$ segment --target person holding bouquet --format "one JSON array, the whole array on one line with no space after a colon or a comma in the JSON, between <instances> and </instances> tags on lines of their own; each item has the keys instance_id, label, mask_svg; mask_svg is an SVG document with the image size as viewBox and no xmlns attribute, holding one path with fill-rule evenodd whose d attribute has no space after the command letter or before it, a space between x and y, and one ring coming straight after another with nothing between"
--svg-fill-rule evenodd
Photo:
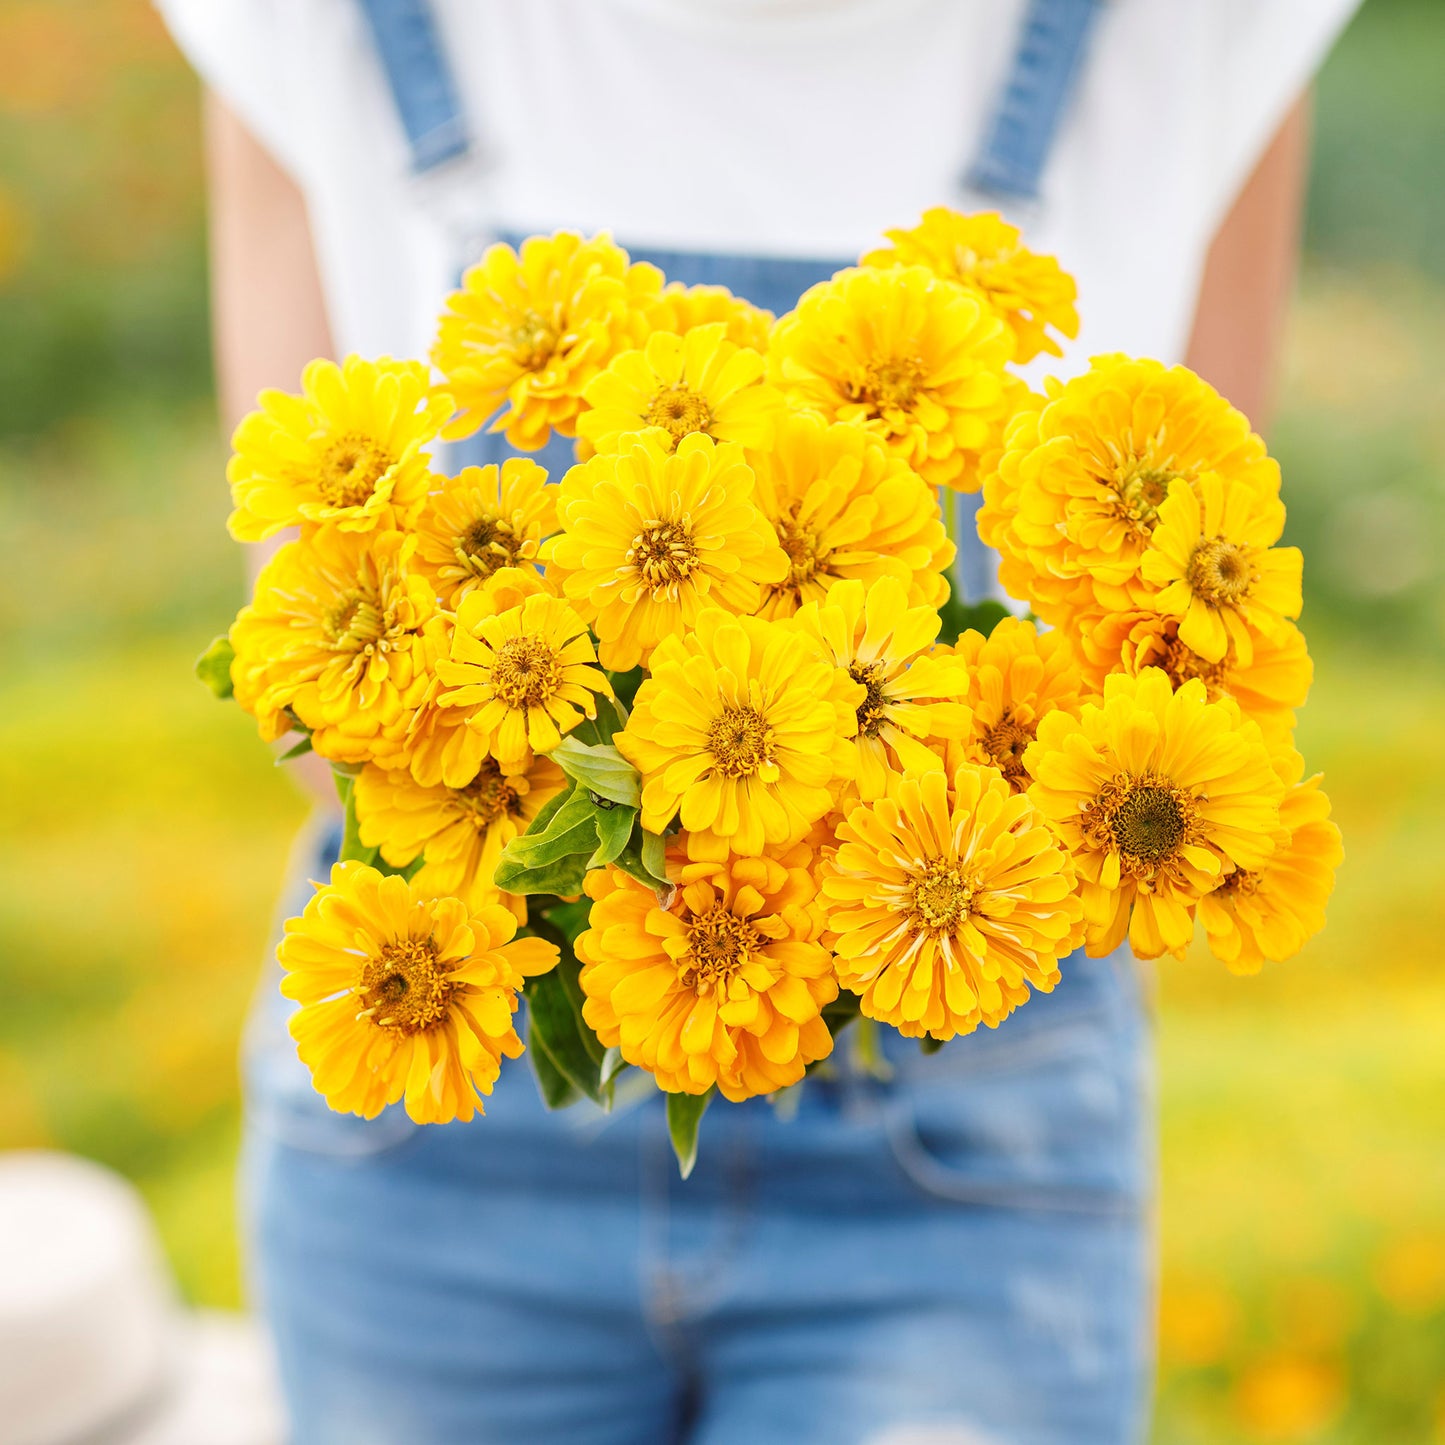
<instances>
[{"instance_id":1,"label":"person holding bouquet","mask_svg":"<svg viewBox=\"0 0 1445 1445\"><path fill-rule=\"evenodd\" d=\"M237 423L262 391L324 357L436 358L472 431L446 468L498 463L534 509L567 512L547 565L583 577L612 520L563 487L528 490L519 455L562 478L573 452L607 454L632 404L621 363L585 389L589 411L542 403L478 437L498 401L448 348L477 297L498 295L527 257L486 247L543 232L603 233L683 287L658 293L683 341L713 329L737 348L772 334L769 378L806 390L829 332L820 304L799 299L862 255L849 323L867 327L872 267L928 265L997 300L1018 384L1096 375L1264 467L1242 416L1261 426L1296 249L1307 137L1303 93L1355 0L1234 0L1201 8L1157 0L486 0L158 0L207 87L217 361L223 410ZM255 1286L278 1343L297 1445L778 1441L860 1445L1106 1445L1142 1438L1150 1374L1152 1151L1146 1006L1134 953L1175 952L1177 915L1161 888L1105 927L1102 957L1071 953L1025 1008L930 1053L891 1033L880 1053L842 1050L782 1108L762 1096L713 1112L693 1176L678 1180L652 1096L615 1109L549 1113L521 1069L503 1067L486 1116L434 1130L360 1097L331 1114L298 1059L272 973L248 1037L245 1184ZM1129 634L1114 650L1179 643L1221 657L1241 608L1215 608L1192 567L1188 510L1142 465L1126 479L1129 504L1185 549L1184 577L1162 552L1149 585L1194 593L1164 641ZM999 592L998 562L973 533L986 447L925 445L910 463L927 484L959 493L952 591L973 602ZM651 655L693 678L677 628L597 616L602 666L622 673ZM761 541L751 554L760 616L808 614L811 558L774 559ZM985 645L1005 660L1025 642L1005 625L930 661L941 728ZM340 819L322 802L297 852L288 913L299 913L342 847ZM641 809L668 823L651 773L668 725L644 683L620 750L649 779ZM606 982L613 958L583 937L589 1024L627 1039L626 990ZM368 503L347 488L369 463L358 443L314 504L347 535ZM1001 716L988 733L1001 798L1026 786L1023 758L1047 728L1009 738ZM1000 510L985 485L981 525L1004 551L1004 591L1038 540ZM487 987L537 973L547 962L500 917ZM917 598L840 583L825 595L843 618L909 614ZM281 526L265 486L238 483L233 533L265 543ZM726 395L707 417L715 436L754 445L763 401ZM697 418L681 403L647 420L691 466ZM847 941L872 925L861 908L829 934L841 977L868 964ZM691 830L701 858L745 852L717 814ZM465 623L473 581L442 554L428 564ZM543 318L521 314L510 343L519 356L558 347ZM588 885L593 911L622 927L630 904L619 883ZM1114 353L1187 364L1226 397L1130 363ZM486 543L523 572L540 556L538 532ZM944 880L915 906L936 935L956 900ZM529 823L563 785L546 764L520 817ZM876 757L861 738L845 762L866 801ZM437 672L463 696L483 665L453 655ZM351 360L307 384L381 388ZM800 651L787 665L817 702L830 686ZM379 361L386 385L426 393L425 374ZM1088 681L1073 665L1052 668L1049 686L1076 700ZM576 662L577 705L606 686L590 659ZM1130 800L1144 858L1156 825L1146 797ZM914 380L890 374L867 383L906 407ZM655 336L630 367L682 365ZM1060 946L1081 919L1057 914L1036 925ZM433 353L434 313L482 253L450 307ZM444 423L419 399L412 414L431 442ZM412 806L377 784L372 817ZM317 755L295 765L330 796L316 734ZM408 1008L378 984L367 1011ZM859 984L870 1019L896 1005ZM461 926L443 908L434 919L442 943ZM946 809L923 783L909 806ZM883 692L837 704L861 717ZM516 744L499 721L488 758ZM482 1033L494 1060L515 1038ZM547 612L519 583L517 609ZM398 466L392 497L416 483ZM1101 618L1125 614L1101 591Z\"/></svg>"}]
</instances>

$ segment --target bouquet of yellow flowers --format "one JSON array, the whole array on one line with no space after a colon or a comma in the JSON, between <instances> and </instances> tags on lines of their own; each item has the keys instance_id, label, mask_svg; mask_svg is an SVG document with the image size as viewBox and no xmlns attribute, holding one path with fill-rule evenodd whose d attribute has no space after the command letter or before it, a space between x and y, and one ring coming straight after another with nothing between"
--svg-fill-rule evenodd
<instances>
[{"instance_id":1,"label":"bouquet of yellow flowers","mask_svg":"<svg viewBox=\"0 0 1445 1445\"><path fill-rule=\"evenodd\" d=\"M341 858L279 945L298 1051L330 1106L370 1117L399 1100L418 1122L472 1118L507 1059L527 1054L548 1104L610 1100L624 1070L644 1070L667 1095L669 1129L686 1173L707 1101L778 1094L827 1059L845 1028L870 1041L881 1022L933 1049L1052 990L1071 951L1182 954L1200 922L1212 952L1239 972L1291 956L1321 925L1341 847L1325 796L1291 744L1311 668L1300 631L1301 553L1281 545L1280 472L1243 416L1188 370L1112 354L1036 395L1011 369L1077 334L1073 280L998 217L935 210L774 317L720 288L678 286L602 237L561 233L488 249L442 313L431 361L312 362L297 395L268 390L233 439L231 534L248 541L298 527L260 574L253 599L199 663L202 677L253 715L267 741L291 736L332 763L346 812ZM983 491L977 524L1028 618L953 595L952 493ZM525 456L443 475L436 448L487 425L521 453L575 437L577 462L558 480Z\"/></svg>"}]
</instances>

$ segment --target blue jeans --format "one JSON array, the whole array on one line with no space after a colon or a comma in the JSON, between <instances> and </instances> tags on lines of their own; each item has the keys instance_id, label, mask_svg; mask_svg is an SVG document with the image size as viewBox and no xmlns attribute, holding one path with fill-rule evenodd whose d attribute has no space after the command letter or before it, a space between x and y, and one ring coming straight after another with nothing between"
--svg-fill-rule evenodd
<instances>
[{"instance_id":1,"label":"blue jeans","mask_svg":"<svg viewBox=\"0 0 1445 1445\"><path fill-rule=\"evenodd\" d=\"M851 1066L846 1033L836 1077L807 1081L791 1118L763 1100L708 1111L695 1175L679 1182L655 1092L607 1116L586 1103L553 1115L543 1109L525 1060L506 1065L485 1117L466 1125L416 1127L396 1108L369 1122L328 1112L296 1058L283 1024L288 1006L270 980L248 1036L245 1189L255 1287L276 1337L297 1445L1031 1445L1118 1445L1139 1438L1151 1364L1148 1335L1150 1158L1143 1023L1131 961L1074 957L1054 994L1035 998L999 1028L954 1041L932 1057L887 1031L893 1079L882 1083ZM301 855L301 874L325 877L334 834ZM299 912L307 891L301 877L287 908Z\"/></svg>"}]
</instances>

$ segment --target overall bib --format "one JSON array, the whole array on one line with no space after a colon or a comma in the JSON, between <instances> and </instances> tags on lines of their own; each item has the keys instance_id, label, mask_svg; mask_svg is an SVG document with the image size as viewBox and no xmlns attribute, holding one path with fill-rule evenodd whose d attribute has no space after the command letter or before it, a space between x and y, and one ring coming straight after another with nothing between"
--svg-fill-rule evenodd
<instances>
[{"instance_id":1,"label":"overall bib","mask_svg":"<svg viewBox=\"0 0 1445 1445\"><path fill-rule=\"evenodd\" d=\"M1004 1021L924 1057L915 1043L882 1030L892 1076L884 1082L857 1068L845 1033L833 1077L810 1080L781 1109L763 1099L709 1110L693 1178L679 1181L655 1090L603 1114L588 1103L548 1114L524 1060L505 1065L484 1119L419 1128L396 1106L370 1122L330 1113L296 1058L272 969L247 1037L244 1190L255 1294L276 1336L297 1445L997 1445L1123 1445L1142 1436L1150 1373L1152 1137L1147 1040L1134 965L1126 953L1091 961L1080 953L1062 963L1063 982ZM1031 202L1096 9L1095 0L1031 0L1006 85L967 183L993 206ZM419 173L445 169L475 152L425 0L363 0ZM628 249L680 282L719 284L780 315L848 258L820 261ZM339 846L335 828L320 825L299 844L285 913L298 913ZM992 586L993 562L972 531L973 498L963 497L957 582L973 598ZM500 436L465 442L449 463L498 461L508 454ZM555 478L571 463L571 443L560 439L537 458Z\"/></svg>"}]
</instances>

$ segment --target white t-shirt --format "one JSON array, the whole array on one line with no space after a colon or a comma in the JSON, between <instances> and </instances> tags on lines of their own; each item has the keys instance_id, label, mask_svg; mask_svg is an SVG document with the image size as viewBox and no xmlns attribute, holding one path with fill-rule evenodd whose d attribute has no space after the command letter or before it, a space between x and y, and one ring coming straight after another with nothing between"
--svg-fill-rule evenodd
<instances>
[{"instance_id":1,"label":"white t-shirt","mask_svg":"<svg viewBox=\"0 0 1445 1445\"><path fill-rule=\"evenodd\" d=\"M501 230L610 230L623 245L850 259L933 204L988 208L957 189L1008 69L1024 0L432 0L472 128L491 160L485 172L452 182L473 222ZM1206 249L1240 186L1359 0L1108 0L1043 179L1043 201L1021 220L1030 246L1056 255L1078 280L1082 332L1060 374L1081 368L1090 354L1115 349L1175 362L1186 345ZM437 311L460 266L455 195L412 179L402 129L357 0L156 0L193 64L295 178L306 195L335 342L344 351L424 355Z\"/></svg>"}]
</instances>

